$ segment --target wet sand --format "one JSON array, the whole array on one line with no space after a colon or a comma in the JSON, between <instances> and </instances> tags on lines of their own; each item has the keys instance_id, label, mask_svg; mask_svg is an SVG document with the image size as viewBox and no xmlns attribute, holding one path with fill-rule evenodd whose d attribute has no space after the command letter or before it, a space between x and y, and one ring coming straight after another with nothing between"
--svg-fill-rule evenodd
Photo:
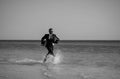
<instances>
[{"instance_id":1,"label":"wet sand","mask_svg":"<svg viewBox=\"0 0 120 79\"><path fill-rule=\"evenodd\" d=\"M43 60L43 58L47 51L44 47L40 46L40 44L39 42L35 43L31 43L22 42L16 43L11 42L13 43L0 43L0 79L120 79L120 48L119 44L113 44L115 43L109 44L97 44L97 43L93 45L92 43L86 44L88 43L83 44L79 43L61 43L58 45L56 45L54 52L56 53L60 53L61 59L60 63L54 64L50 62L45 63L41 63L41 60ZM21 62L16 62L16 61L20 61Z\"/></svg>"}]
</instances>

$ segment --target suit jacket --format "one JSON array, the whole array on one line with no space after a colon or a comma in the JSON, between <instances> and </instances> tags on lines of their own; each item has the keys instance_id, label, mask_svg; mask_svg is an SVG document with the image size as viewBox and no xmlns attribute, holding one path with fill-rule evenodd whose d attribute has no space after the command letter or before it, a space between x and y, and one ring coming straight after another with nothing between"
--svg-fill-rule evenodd
<instances>
[{"instance_id":1,"label":"suit jacket","mask_svg":"<svg viewBox=\"0 0 120 79\"><path fill-rule=\"evenodd\" d=\"M49 34L45 34L42 38L41 40L41 44L47 47L53 46L53 43L58 43L59 39L55 34L52 34L51 38L49 38Z\"/></svg>"}]
</instances>

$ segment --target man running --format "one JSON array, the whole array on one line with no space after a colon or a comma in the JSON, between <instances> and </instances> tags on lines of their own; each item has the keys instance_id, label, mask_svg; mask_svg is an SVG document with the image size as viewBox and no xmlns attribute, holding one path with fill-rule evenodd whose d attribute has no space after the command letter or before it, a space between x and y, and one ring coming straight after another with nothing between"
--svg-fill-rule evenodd
<instances>
[{"instance_id":1,"label":"man running","mask_svg":"<svg viewBox=\"0 0 120 79\"><path fill-rule=\"evenodd\" d=\"M45 62L46 62L48 54L49 55L51 55L55 57L55 54L53 53L54 47L54 43L56 43L57 44L59 40L59 38L54 34L53 33L53 29L51 27L49 30L49 34L45 34L42 38L41 40L41 44L47 48L48 52L45 56L44 60L42 61Z\"/></svg>"}]
</instances>

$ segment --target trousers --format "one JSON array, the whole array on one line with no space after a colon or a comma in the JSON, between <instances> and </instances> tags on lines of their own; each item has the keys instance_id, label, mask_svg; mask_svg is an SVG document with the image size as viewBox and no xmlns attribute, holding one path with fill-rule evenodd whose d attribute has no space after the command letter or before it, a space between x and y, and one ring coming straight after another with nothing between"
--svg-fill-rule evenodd
<instances>
[{"instance_id":1,"label":"trousers","mask_svg":"<svg viewBox=\"0 0 120 79\"><path fill-rule=\"evenodd\" d=\"M48 51L47 55L50 54L54 56L55 56L53 52L54 48L53 46L48 46L46 47Z\"/></svg>"}]
</instances>

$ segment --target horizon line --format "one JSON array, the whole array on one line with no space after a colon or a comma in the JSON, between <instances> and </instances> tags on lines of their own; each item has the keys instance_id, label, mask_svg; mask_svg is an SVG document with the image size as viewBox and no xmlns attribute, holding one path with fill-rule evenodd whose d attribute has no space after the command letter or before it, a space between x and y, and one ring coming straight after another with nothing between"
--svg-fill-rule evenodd
<instances>
[{"instance_id":1,"label":"horizon line","mask_svg":"<svg viewBox=\"0 0 120 79\"><path fill-rule=\"evenodd\" d=\"M120 40L60 40L60 42L120 42ZM42 40L0 40L0 42L40 42Z\"/></svg>"}]
</instances>

